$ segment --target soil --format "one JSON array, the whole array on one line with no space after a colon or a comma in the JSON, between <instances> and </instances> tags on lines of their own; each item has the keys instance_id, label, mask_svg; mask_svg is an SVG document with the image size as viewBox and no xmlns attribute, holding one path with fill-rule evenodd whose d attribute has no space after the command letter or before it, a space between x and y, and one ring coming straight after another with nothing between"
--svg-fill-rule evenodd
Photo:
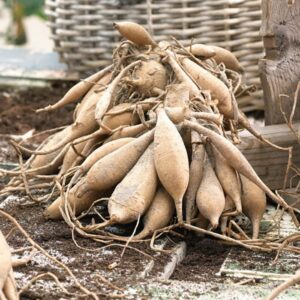
<instances>
[{"instance_id":1,"label":"soil","mask_svg":"<svg viewBox=\"0 0 300 300\"><path fill-rule=\"evenodd\" d=\"M200 238L191 234L186 241L187 243L187 254L183 261L179 265L173 274L171 279L178 280L183 280L195 282L211 282L224 281L223 278L218 277L215 275L219 270L225 259L231 247L221 244L219 241L208 238L198 239Z\"/></svg>"},{"instance_id":2,"label":"soil","mask_svg":"<svg viewBox=\"0 0 300 300\"><path fill-rule=\"evenodd\" d=\"M79 247L76 247L72 239L71 231L64 221L56 221L46 220L43 215L43 207L40 205L23 205L23 203L15 203L20 199L25 198L18 196L3 204L2 205L6 212L13 216L37 243L52 255L66 264L74 273L86 287L92 290L99 289L93 277L97 271L110 281L113 277L113 281L118 286L123 286L136 283L135 275L142 271L144 266L141 262L147 262L150 258L145 258L144 255L129 249L126 250L119 267L109 271L109 265L118 261L123 248L110 246L104 250L103 245L80 237L74 237ZM29 278L41 273L50 272L54 273L64 285L65 283L69 290L75 290L74 284L68 283L69 279L66 273L54 263L50 261L43 255L39 253L26 266L15 269L17 283L20 287L27 283ZM60 299L61 293L51 285L49 289L40 284L35 284L34 287L24 293L22 299ZM15 231L8 239L8 243L12 248L17 249L23 247L30 245L23 236ZM0 228L5 236L13 228L12 224L0 216ZM155 254L146 245L133 245L134 246L151 255ZM103 289L104 285L100 284L100 290L107 291ZM47 281L47 285L51 284Z\"/></svg>"},{"instance_id":3,"label":"soil","mask_svg":"<svg viewBox=\"0 0 300 300\"><path fill-rule=\"evenodd\" d=\"M69 105L54 112L40 113L35 113L36 109L52 104L59 100L70 87L70 84L62 83L54 83L48 87L42 88L28 88L24 89L20 88L19 89L13 88L0 88L0 134L23 134L34 128L36 131L40 131L65 125L72 123L72 110L74 109L74 105Z\"/></svg>"},{"instance_id":4,"label":"soil","mask_svg":"<svg viewBox=\"0 0 300 300\"><path fill-rule=\"evenodd\" d=\"M74 237L78 246L73 243L71 230L64 221L53 221L45 219L43 215L44 205L34 205L24 204L26 197L19 195L0 198L0 207L17 219L17 220L29 234L32 238L36 242L53 256L66 264L74 273L81 283L91 290L103 293L113 292L107 286L95 279L96 271L119 287L127 288L143 283L138 276L144 269L150 259L132 249L127 249L120 264L110 271L109 266L118 260L124 247L105 247L105 245L78 236ZM221 281L215 274L221 266L229 248L211 239L200 240L194 236L190 235L186 238L187 246L187 256L177 268L171 279L182 280L196 282L202 281L211 282L217 282ZM30 279L39 274L50 272L56 275L69 291L77 291L75 286L65 272L41 253L37 253L27 265L15 269L16 280L19 288L25 285ZM48 277L36 283L28 290L23 293L21 299L60 299L63 294ZM155 278L170 259L169 255L156 253L150 249L148 242L130 245L154 257L155 269L146 280ZM18 231L14 231L7 240L13 250L30 245ZM0 228L6 236L14 226L4 218L0 216ZM20 257L29 255L29 251L25 251ZM126 295L131 299L135 295ZM171 242L165 247L170 248Z\"/></svg>"},{"instance_id":5,"label":"soil","mask_svg":"<svg viewBox=\"0 0 300 300\"><path fill-rule=\"evenodd\" d=\"M54 112L40 113L35 112L36 109L52 104L59 100L72 85L69 83L53 83L53 84L43 88L23 88L1 87L0 92L0 163L9 162L17 162L17 157L16 152L9 142L11 135L17 136L22 135L33 129L35 133L62 126L72 123L72 114L75 104L71 104ZM29 140L24 143L23 146L33 149L50 134L46 133L35 138Z\"/></svg>"}]
</instances>

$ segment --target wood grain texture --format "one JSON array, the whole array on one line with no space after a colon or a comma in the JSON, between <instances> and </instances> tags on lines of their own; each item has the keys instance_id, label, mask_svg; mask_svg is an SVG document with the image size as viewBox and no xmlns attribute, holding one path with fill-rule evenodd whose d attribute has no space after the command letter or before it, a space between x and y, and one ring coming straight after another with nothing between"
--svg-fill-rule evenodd
<instances>
[{"instance_id":1,"label":"wood grain texture","mask_svg":"<svg viewBox=\"0 0 300 300\"><path fill-rule=\"evenodd\" d=\"M296 191L296 188L289 188L291 189L287 189L284 191L280 191L279 193L285 200L289 205L294 207L298 209L300 209L300 196L299 192Z\"/></svg>"},{"instance_id":2,"label":"wood grain texture","mask_svg":"<svg viewBox=\"0 0 300 300\"><path fill-rule=\"evenodd\" d=\"M272 189L282 189L288 160L288 153L285 151L281 151L262 143L246 131L245 131L240 134L242 143L237 146L243 153L262 180ZM273 125L262 127L257 129L263 136L278 145L286 147L289 146L293 146L293 161L298 167L300 164L300 146L295 136L285 124L281 124L279 125ZM299 133L300 127L300 123L296 123L294 126ZM294 180L293 185L297 184L297 180ZM294 173L290 172L290 178Z\"/></svg>"},{"instance_id":3,"label":"wood grain texture","mask_svg":"<svg viewBox=\"0 0 300 300\"><path fill-rule=\"evenodd\" d=\"M265 118L266 124L277 124L284 123L284 119L280 110L280 102L279 95L284 94L289 97L282 97L283 109L289 117L292 108L295 90L300 79L300 53L299 49L300 39L300 0L295 0L293 4L289 5L287 0L262 0L262 24L260 33L263 38L265 50L265 58L260 60L259 65L261 73L261 77L264 94L265 106ZM300 120L300 110L298 107L295 114L295 120Z\"/></svg>"}]
</instances>

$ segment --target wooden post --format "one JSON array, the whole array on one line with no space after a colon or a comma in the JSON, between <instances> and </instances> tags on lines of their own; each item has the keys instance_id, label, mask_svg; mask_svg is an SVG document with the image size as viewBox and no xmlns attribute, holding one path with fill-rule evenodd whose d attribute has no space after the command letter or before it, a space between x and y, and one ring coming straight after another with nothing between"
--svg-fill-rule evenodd
<instances>
[{"instance_id":1,"label":"wooden post","mask_svg":"<svg viewBox=\"0 0 300 300\"><path fill-rule=\"evenodd\" d=\"M279 124L285 122L280 109L280 95L283 94L289 97L281 97L283 110L289 118L293 104L294 96L300 76L300 0L262 0L262 18L261 35L263 39L265 50L265 58L260 60L259 64L264 95L265 107L265 120L266 124ZM298 103L295 113L294 120L300 120L300 94L299 92Z\"/></svg>"}]
</instances>

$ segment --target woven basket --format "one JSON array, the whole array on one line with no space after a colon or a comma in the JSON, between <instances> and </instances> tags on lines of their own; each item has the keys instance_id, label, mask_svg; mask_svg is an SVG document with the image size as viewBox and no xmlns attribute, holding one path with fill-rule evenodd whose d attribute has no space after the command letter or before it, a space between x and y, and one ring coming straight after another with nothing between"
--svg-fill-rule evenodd
<instances>
[{"instance_id":1,"label":"woven basket","mask_svg":"<svg viewBox=\"0 0 300 300\"><path fill-rule=\"evenodd\" d=\"M110 64L112 51L120 39L119 33L113 28L112 23L119 20L135 21L145 26L154 35L156 42L173 36L186 45L190 43L192 38L196 42L221 46L235 53L245 70L246 83L256 85L258 90L250 96L239 99L239 104L244 110L263 109L262 94L259 77L258 66L258 60L263 57L263 44L259 33L261 21L261 0L151 0L133 1L143 3L127 5L117 5L121 1L107 0L46 0L46 12L53 39L55 43L55 50L60 53L61 60L67 64L72 71L89 72Z\"/></svg>"}]
</instances>

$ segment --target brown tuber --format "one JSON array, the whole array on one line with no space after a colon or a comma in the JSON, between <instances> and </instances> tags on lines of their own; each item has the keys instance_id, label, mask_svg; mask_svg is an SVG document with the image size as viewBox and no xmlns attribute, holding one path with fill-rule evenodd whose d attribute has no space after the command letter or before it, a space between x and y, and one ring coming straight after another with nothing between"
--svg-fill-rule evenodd
<instances>
[{"instance_id":1,"label":"brown tuber","mask_svg":"<svg viewBox=\"0 0 300 300\"><path fill-rule=\"evenodd\" d=\"M242 175L240 175L242 192L241 198L242 204L242 209L245 214L250 220L252 224L252 238L257 239L259 234L259 230L260 222L266 209L266 196L264 191L251 181Z\"/></svg>"},{"instance_id":2,"label":"brown tuber","mask_svg":"<svg viewBox=\"0 0 300 300\"><path fill-rule=\"evenodd\" d=\"M196 201L199 210L201 214L205 219L209 220L211 225L214 229L218 226L220 217L224 209L225 205L225 198L223 190L221 185L213 169L210 161L207 155L206 156L203 169L203 176L199 187L197 192Z\"/></svg>"},{"instance_id":3,"label":"brown tuber","mask_svg":"<svg viewBox=\"0 0 300 300\"><path fill-rule=\"evenodd\" d=\"M117 29L121 35L139 46L145 46L149 45L154 46L158 45L156 43L150 35L141 25L131 22L118 22L113 24L116 30Z\"/></svg>"},{"instance_id":4,"label":"brown tuber","mask_svg":"<svg viewBox=\"0 0 300 300\"><path fill-rule=\"evenodd\" d=\"M187 153L182 139L175 126L168 117L163 109L159 109L154 139L154 157L155 165L160 181L166 190L172 197L174 200L177 213L178 222L183 222L183 197L187 188L189 179L189 166Z\"/></svg>"}]
</instances>

